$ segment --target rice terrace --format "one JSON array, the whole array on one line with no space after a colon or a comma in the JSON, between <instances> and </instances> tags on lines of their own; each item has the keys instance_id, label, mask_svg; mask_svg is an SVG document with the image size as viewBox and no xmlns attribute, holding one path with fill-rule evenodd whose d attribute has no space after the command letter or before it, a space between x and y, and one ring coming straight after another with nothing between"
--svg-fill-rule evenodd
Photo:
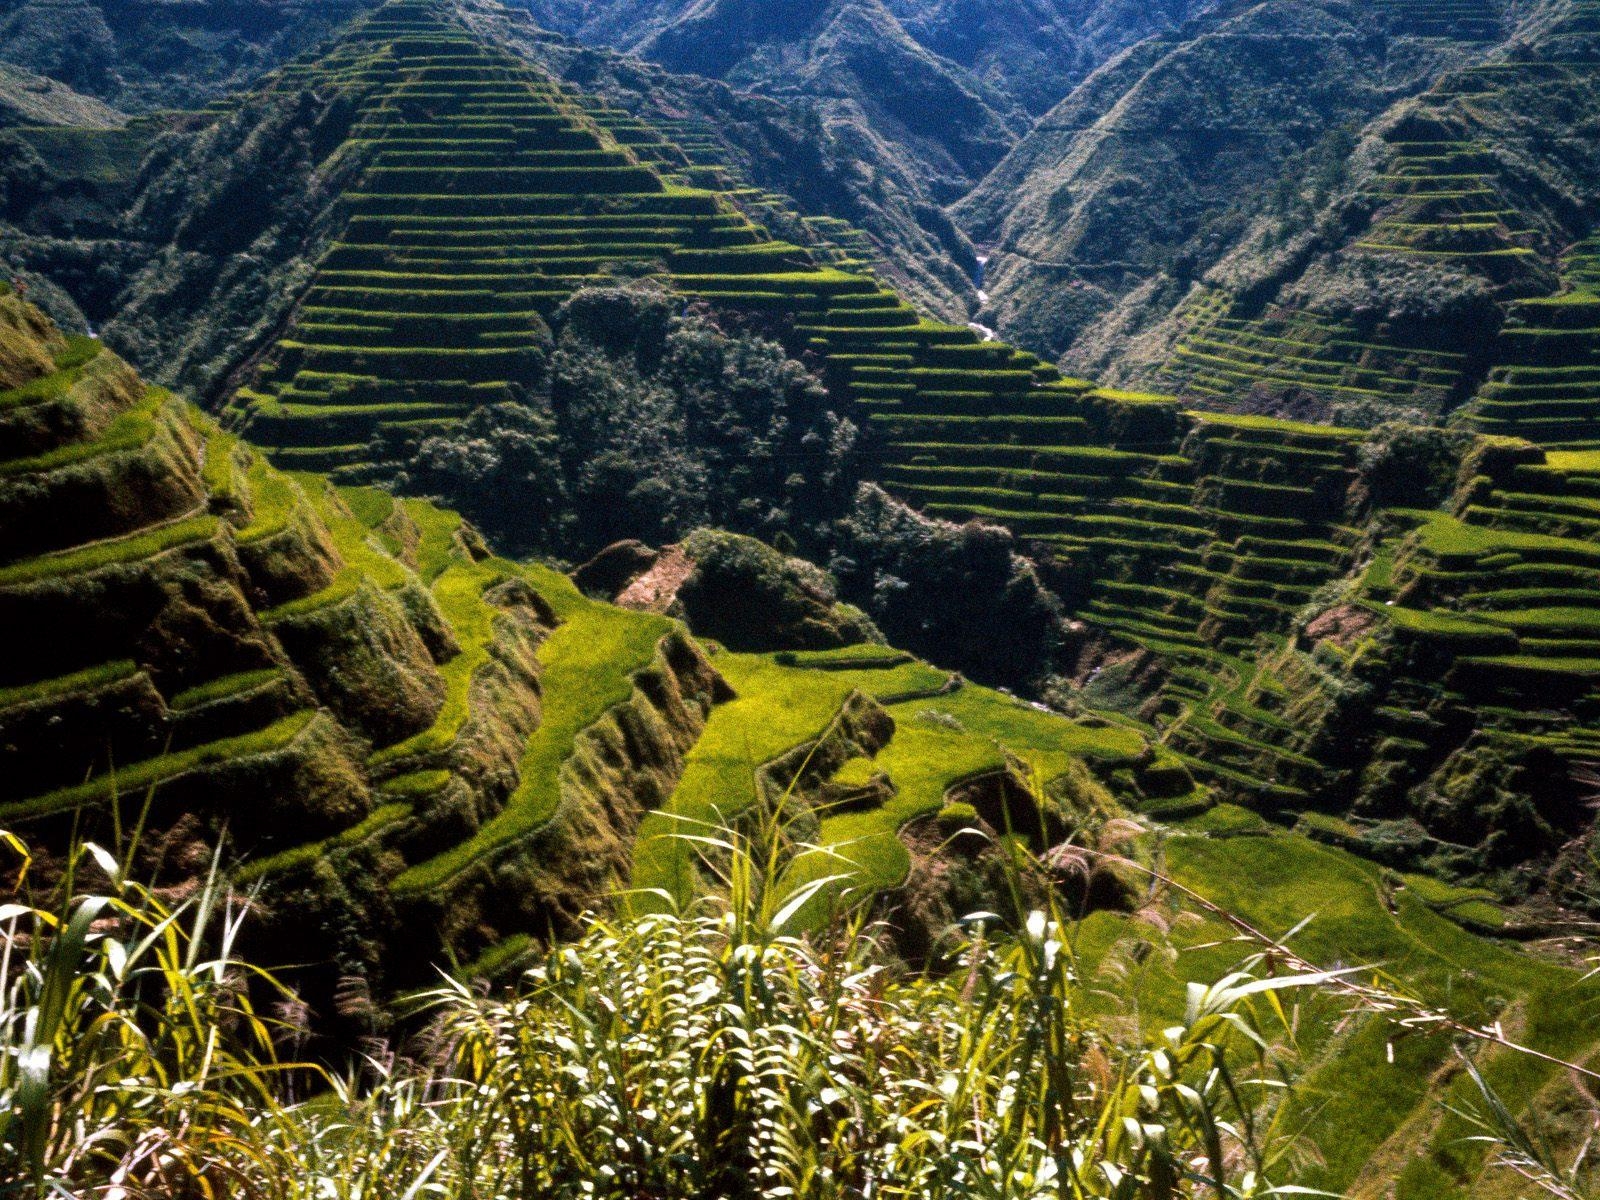
<instances>
[{"instance_id":1,"label":"rice terrace","mask_svg":"<svg viewBox=\"0 0 1600 1200\"><path fill-rule=\"evenodd\" d=\"M1596 1200L1600 1183L1600 1L1535 0L0 0L0 917L0 1197L28 1200L765 1200Z\"/></svg>"}]
</instances>

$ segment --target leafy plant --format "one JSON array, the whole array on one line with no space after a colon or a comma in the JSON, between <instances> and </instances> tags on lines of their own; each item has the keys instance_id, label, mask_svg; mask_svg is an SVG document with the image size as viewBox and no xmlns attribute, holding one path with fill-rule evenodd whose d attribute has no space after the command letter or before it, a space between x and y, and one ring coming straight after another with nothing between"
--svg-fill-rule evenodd
<instances>
[{"instance_id":1,"label":"leafy plant","mask_svg":"<svg viewBox=\"0 0 1600 1200\"><path fill-rule=\"evenodd\" d=\"M45 901L0 903L0 1178L0 1194L32 1197L81 1195L84 1189L103 1189L112 1196L250 1194L256 1182L288 1167L272 1158L257 1135L256 1123L276 1112L278 1091L271 1023L255 1010L248 995L251 981L276 991L271 978L239 961L233 952L246 910L213 873L181 900L127 880L125 865L97 845L82 845L66 859L62 881ZM0 844L17 858L14 893L24 896L33 860L15 835L0 833ZM95 892L83 887L92 876L104 882Z\"/></svg>"}]
</instances>

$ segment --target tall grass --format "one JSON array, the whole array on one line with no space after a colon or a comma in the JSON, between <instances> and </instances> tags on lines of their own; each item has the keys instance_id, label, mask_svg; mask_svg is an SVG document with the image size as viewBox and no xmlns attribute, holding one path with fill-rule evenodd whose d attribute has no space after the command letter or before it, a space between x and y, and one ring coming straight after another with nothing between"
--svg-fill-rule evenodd
<instances>
[{"instance_id":1,"label":"tall grass","mask_svg":"<svg viewBox=\"0 0 1600 1200\"><path fill-rule=\"evenodd\" d=\"M251 1007L251 976L270 990L271 982L232 955L245 912L218 885L215 873L187 897L168 896L126 880L123 865L98 846L80 846L61 867L61 879L44 901L30 898L31 857L17 837L0 833L0 853L8 854L12 902L0 904L0 1192L8 1196L199 1196L244 1194L252 1181L279 1169L264 1155L257 1125L278 1106L271 1028Z\"/></svg>"},{"instance_id":2,"label":"tall grass","mask_svg":"<svg viewBox=\"0 0 1600 1200\"><path fill-rule=\"evenodd\" d=\"M70 860L55 904L7 904L0 970L0 1175L5 1195L349 1200L466 1197L481 1200L696 1200L797 1197L807 1200L1200 1200L1291 1194L1297 1141L1273 1122L1293 1064L1290 992L1337 990L1342 977L1254 956L1217 983L1191 985L1184 1017L1153 1036L1124 1034L1091 1012L1064 914L1048 902L1009 932L980 917L964 923L944 974L908 975L882 950L862 908L843 905L828 932L801 938L789 926L811 897L782 891L783 839L759 827L700 839L727 889L688 911L591 922L579 942L550 949L514 989L493 996L451 981L417 1002L420 1036L409 1057L377 1051L343 1078L286 1067L274 1055L275 1028L249 1001L280 990L233 955L244 911L215 873L181 897L133 885L107 853L87 846ZM8 838L18 857L18 895L26 894L27 856Z\"/></svg>"}]
</instances>

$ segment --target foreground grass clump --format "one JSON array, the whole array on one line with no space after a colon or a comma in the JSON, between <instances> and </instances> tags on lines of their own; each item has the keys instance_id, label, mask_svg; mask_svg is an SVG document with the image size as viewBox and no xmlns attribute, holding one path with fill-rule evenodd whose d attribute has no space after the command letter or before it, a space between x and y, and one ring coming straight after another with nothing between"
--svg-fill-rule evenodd
<instances>
[{"instance_id":1,"label":"foreground grass clump","mask_svg":"<svg viewBox=\"0 0 1600 1200\"><path fill-rule=\"evenodd\" d=\"M6 907L0 993L0 1170L19 1196L71 1195L297 1197L759 1197L1276 1196L1287 1143L1264 1115L1283 1065L1283 993L1327 983L1328 975L1270 978L1264 959L1190 992L1184 1014L1146 1042L1092 1016L1066 929L1054 914L1036 911L1013 936L994 938L976 923L960 939L948 977L900 974L857 922L815 942L786 934L798 908L733 846L733 900L622 924L594 920L580 942L546 953L513 993L487 998L462 985L431 996L418 1059L388 1058L353 1081L279 1063L273 1043L293 1036L295 1004L281 1026L249 1005L252 990L282 1000L283 992L234 953L241 920L215 877L171 908L98 849L79 853L68 875L105 893Z\"/></svg>"},{"instance_id":2,"label":"foreground grass clump","mask_svg":"<svg viewBox=\"0 0 1600 1200\"><path fill-rule=\"evenodd\" d=\"M515 989L491 995L454 983L421 1000L410 1057L374 1046L351 1076L281 1061L278 1050L303 1038L306 1007L237 952L248 912L215 873L176 894L130 883L125 863L92 846L38 869L17 840L0 833L9 903L0 908L0 1196L238 1197L250 1200L447 1196L479 1200L837 1198L1232 1200L1306 1193L1308 1159L1297 1151L1296 1030L1313 1011L1388 1010L1391 1000L1344 972L1323 972L1264 935L1216 939L1204 961L1213 966L1228 942L1265 949L1212 984L1189 983L1178 1006L1147 1024L1135 1001L1098 987L1077 932L1050 903L998 937L973 917L955 935L944 975L907 974L856 916L811 939L792 934L808 896L787 890L755 840L723 833L726 894L693 910L615 922L592 919L580 941L541 953ZM1577 1200L1592 1180L1586 1162L1555 1162L1464 1056L1477 1101L1453 1110L1465 1133L1496 1146L1501 1164L1545 1195ZM1391 1011L1395 1029L1415 1029L1440 1018L1410 1004ZM1045 865L1013 846L1012 888ZM29 872L64 878L43 900L30 895ZM1492 1026L1476 1036L1507 1046Z\"/></svg>"}]
</instances>

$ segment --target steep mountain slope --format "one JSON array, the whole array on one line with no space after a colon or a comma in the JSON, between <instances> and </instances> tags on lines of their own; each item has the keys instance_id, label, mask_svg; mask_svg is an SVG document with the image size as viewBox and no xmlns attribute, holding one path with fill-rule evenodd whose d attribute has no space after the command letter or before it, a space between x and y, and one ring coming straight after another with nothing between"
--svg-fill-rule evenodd
<instances>
[{"instance_id":1,"label":"steep mountain slope","mask_svg":"<svg viewBox=\"0 0 1600 1200\"><path fill-rule=\"evenodd\" d=\"M1041 572L1079 623L1073 655L1054 667L1094 681L1091 702L1125 704L1220 791L1290 814L1318 810L1417 821L1396 852L1415 862L1441 852L1470 874L1513 858L1554 863L1582 811L1570 769L1591 754L1582 733L1596 654L1585 639L1586 467L1530 448L1498 457L1447 435L1383 435L1193 412L1177 401L1097 390L963 328L929 322L869 279L816 262L808 249L775 240L716 193L687 185L676 147L635 117L583 98L472 36L434 4L395 4L327 59L301 66L281 83L287 112L315 90L330 116L325 146L340 170L313 173L342 203L324 235L332 246L306 291L275 299L294 321L233 413L282 462L372 468L409 461L426 438L466 426L488 399L518 406L539 378L545 323L580 286L645 273L777 338L828 386L826 408L860 433L859 470L935 517L1003 522L1029 543ZM887 502L868 500L828 545L851 596L892 607L925 565L887 547L938 541ZM1316 671L1347 654L1388 681L1330 693L1325 712L1271 713L1293 689L1274 690L1272 673ZM1498 562L1515 553L1528 581L1509 592L1470 571L1444 591L1426 556L1453 538ZM1342 731L1354 694L1404 697L1379 707L1429 714L1428 735L1354 740ZM1533 329L1574 331L1549 338L1552 354L1582 346L1584 304L1527 311ZM920 601L897 618L897 635L950 639ZM1516 706L1524 686L1553 698L1533 729ZM1549 388L1511 358L1496 379L1510 387ZM978 532L968 540L975 556L1007 559L1009 544ZM1495 789L1519 797L1526 819L1494 801ZM294 77L343 84L304 90Z\"/></svg>"},{"instance_id":2,"label":"steep mountain slope","mask_svg":"<svg viewBox=\"0 0 1600 1200\"><path fill-rule=\"evenodd\" d=\"M1419 32L1406 7L1361 0L1237 0L1179 30L1148 40L1098 72L1044 119L955 213L974 240L994 248L987 282L989 323L1022 342L1057 357L1131 293L1182 289L1238 237L1255 212L1273 203L1273 185L1285 171L1314 181L1321 164L1343 162L1352 132L1400 98L1424 89L1448 66L1472 57L1498 23L1463 19Z\"/></svg>"},{"instance_id":3,"label":"steep mountain slope","mask_svg":"<svg viewBox=\"0 0 1600 1200\"><path fill-rule=\"evenodd\" d=\"M116 131L67 126L0 133L0 262L30 278L36 299L72 328L92 327L163 382L208 401L281 323L340 218L330 208L360 156L334 153L348 138L350 110L343 96L291 83L267 86L200 113L141 118ZM886 148L822 136L778 101L738 95L722 85L679 77L608 52L589 51L542 37L495 4L472 5L469 18L559 75L569 74L586 89L648 112L695 146L673 168L732 198L832 262L871 261L927 308L963 320L970 293L971 250L943 214L924 200L917 180L886 158ZM770 189L804 191L805 213ZM844 222L859 219L866 234Z\"/></svg>"},{"instance_id":4,"label":"steep mountain slope","mask_svg":"<svg viewBox=\"0 0 1600 1200\"><path fill-rule=\"evenodd\" d=\"M1572 973L1466 931L1505 919L1487 895L1385 870L1209 801L1177 760L1128 721L1069 720L963 681L880 645L776 654L702 648L674 620L590 601L554 571L493 557L470 527L431 505L281 471L85 339L66 340L15 297L0 297L0 614L18 637L0 668L0 822L27 837L43 875L70 832L112 838L118 826L142 830L140 869L176 885L209 868L215 847L238 883L261 887L254 962L290 963L310 1009L298 1019L349 1044L371 1035L392 990L432 980L450 953L463 980L505 972L534 938L571 935L577 912L629 877L641 896L692 896L702 864L677 832L689 821L741 821L778 808L798 841L785 864L784 886L832 877L832 888L907 889L885 912L898 946L925 955L948 920L997 899L995 857L961 829L1005 830L1042 848L1117 811L1100 780L1163 819L1161 864L1185 883L1267 929L1301 917L1310 899L1332 916L1296 941L1315 961L1378 961L1426 998L1477 1024L1500 1020L1541 1051L1580 1059L1592 1051ZM1336 1025L1307 1009L1298 1032L1310 1076L1288 1103L1323 1155L1310 1178L1327 1189L1373 1183L1406 1200L1480 1180L1485 1156L1462 1150L1459 1124L1432 1120L1441 1093L1458 1105L1469 1094L1436 1072L1452 1053L1446 1038L1409 1037L1386 1063L1380 1024ZM1185 979L1224 971L1234 960L1227 927L1198 917L1174 925L1183 960L1137 953L1144 969L1118 978L1152 1032L1185 1002ZM1491 1055L1481 1064L1520 1112L1567 1102L1552 1066ZM1077 934L1084 969L1115 971L1130 937L1148 948L1150 927L1100 911ZM1351 1101L1382 1088L1382 1110ZM1099 893L1115 899L1121 884L1099 877ZM1410 1163L1397 1187L1391 1162Z\"/></svg>"},{"instance_id":5,"label":"steep mountain slope","mask_svg":"<svg viewBox=\"0 0 1600 1200\"><path fill-rule=\"evenodd\" d=\"M1207 0L916 0L889 0L889 5L910 36L931 51L966 68L1036 117L1049 111L1094 70L1134 43L1176 27L1213 3Z\"/></svg>"},{"instance_id":6,"label":"steep mountain slope","mask_svg":"<svg viewBox=\"0 0 1600 1200\"><path fill-rule=\"evenodd\" d=\"M1190 410L1179 400L1096 389L966 329L927 322L869 279L818 265L707 194L666 181L650 163L670 164L672 148L631 118L587 117L545 83L437 23L436 9L396 4L368 34L391 48L376 56L357 39L346 52L373 76L365 120L383 149L349 195L350 220L258 386L240 393L233 414L282 461L367 468L435 431L460 426L485 399L516 401L538 369L539 337L528 313L547 314L611 260L630 260L735 320L752 320L810 362L828 389L828 408L862 431L861 472L936 518L1001 522L1025 539L1042 575L1080 626L1062 669L1089 683L1089 702L1122 705L1218 791L1293 818L1302 812L1366 816L1372 851L1414 864L1441 857L1468 874L1487 875L1514 861L1554 865L1589 828L1574 770L1593 753L1584 732L1600 656L1588 640L1586 466L1436 432L1366 432ZM835 554L848 593L870 604L901 593L922 567L881 554L909 519L870 497L817 551ZM475 172L470 165L499 116L539 117L545 141L518 152L527 166ZM1510 592L1470 569L1446 591L1427 556L1452 541L1526 568ZM1524 687L1547 694L1552 705L1531 727L1517 708ZM1305 680L1337 676L1348 659L1361 684L1323 692ZM422 91L427 108L408 111L398 100ZM1517 803L1500 805L1485 773Z\"/></svg>"},{"instance_id":7,"label":"steep mountain slope","mask_svg":"<svg viewBox=\"0 0 1600 1200\"><path fill-rule=\"evenodd\" d=\"M964 319L974 300L975 255L947 215L927 197L916 164L904 162L894 148L855 123L821 121L810 107L734 89L718 81L673 74L637 57L551 37L522 15L497 3L463 5L464 17L483 35L516 51L589 94L598 95L663 131L685 154L697 182L731 194L740 207L788 240L809 244L821 239L870 264L870 268L925 310L948 319Z\"/></svg>"},{"instance_id":8,"label":"steep mountain slope","mask_svg":"<svg viewBox=\"0 0 1600 1200\"><path fill-rule=\"evenodd\" d=\"M0 669L0 819L44 850L80 833L140 824L150 863L181 876L202 870L217 843L264 885L273 910L269 953L279 961L317 962L313 999L328 1001L341 974L359 974L376 993L424 980L445 957L504 959L532 936L571 934L577 915L631 870L633 835L645 813L670 799L710 712L734 697L706 652L675 620L589 601L563 575L492 556L472 527L434 506L275 469L261 456L85 338L63 339L36 310L9 295L0 298L0 612L20 638ZM741 655L739 741L771 745L770 753L720 765L723 809L782 796L800 812L840 799L819 790L846 759L895 743L901 707L961 690L960 707L984 732L947 732L947 761L883 762L881 783L848 794L853 829L866 824L888 848L904 822L940 809L947 791L973 775L1005 775L1008 742L1048 757L1047 777L1082 771L1085 758L1141 776L1154 757L1139 733L1051 717L880 646L837 648L863 630L843 619L818 643L828 609L810 597L804 644L836 647L810 656ZM872 887L898 882L891 849L861 866ZM892 780L915 769L917 788L897 794Z\"/></svg>"},{"instance_id":9,"label":"steep mountain slope","mask_svg":"<svg viewBox=\"0 0 1600 1200\"><path fill-rule=\"evenodd\" d=\"M1593 436L1584 414L1583 371L1593 353L1587 340L1581 239L1591 231L1600 192L1591 131L1599 115L1592 85L1600 60L1594 5L1562 4L1535 8L1509 44L1480 65L1449 73L1434 87L1375 121L1351 156L1346 181L1322 208L1259 223L1205 278L1211 288L1177 315L1178 339L1163 369L1167 381L1197 390L1222 384L1233 393L1253 388L1268 397L1290 391L1337 404L1369 421L1405 412L1424 420L1454 409L1483 386L1469 419L1494 432L1523 435L1554 445L1581 444Z\"/></svg>"},{"instance_id":10,"label":"steep mountain slope","mask_svg":"<svg viewBox=\"0 0 1600 1200\"><path fill-rule=\"evenodd\" d=\"M514 793L524 744L541 722L541 648L559 624L583 623L587 611L560 578L495 560L449 515L380 497L340 496L319 479L287 476L85 338L68 343L15 298L3 298L7 390L0 394L7 457L0 474L5 535L0 600L10 626L37 634L6 657L1 722L6 768L1 812L10 827L103 826L108 807L135 808L152 795L150 853L177 856L227 835L238 853L276 855L301 895L281 936L327 940L329 960L395 982L426 967L455 936L432 921L413 925L402 942L374 891L399 868L471 837ZM547 874L546 904L604 878L616 834L569 807L547 833L589 847L586 867L575 850L555 871L526 859L523 869ZM670 714L686 746L714 692L714 676L699 655L680 642L679 675L695 700ZM642 624L614 668L620 681L647 665L668 626ZM485 938L493 927L466 878L450 893ZM547 907L502 919L544 925L559 915ZM340 860L342 871L319 866L324 855Z\"/></svg>"},{"instance_id":11,"label":"steep mountain slope","mask_svg":"<svg viewBox=\"0 0 1600 1200\"><path fill-rule=\"evenodd\" d=\"M0 63L0 127L19 126L70 126L86 128L111 127L121 124L125 117L105 103L78 93L61 83L19 68Z\"/></svg>"},{"instance_id":12,"label":"steep mountain slope","mask_svg":"<svg viewBox=\"0 0 1600 1200\"><path fill-rule=\"evenodd\" d=\"M1213 0L1160 0L1156 4L1122 0L885 0L885 5L912 39L930 52L965 69L1025 111L1036 116L1054 106L1086 75L1129 45L1174 26L1210 4ZM697 10L695 0L519 0L541 25L592 44L635 50ZM725 34L730 45L741 36L734 25Z\"/></svg>"},{"instance_id":13,"label":"steep mountain slope","mask_svg":"<svg viewBox=\"0 0 1600 1200\"><path fill-rule=\"evenodd\" d=\"M251 84L259 75L326 37L374 0L241 0L235 3L196 0L11 0L0 7L0 59L49 77L128 111L197 106L218 95Z\"/></svg>"},{"instance_id":14,"label":"steep mountain slope","mask_svg":"<svg viewBox=\"0 0 1600 1200\"><path fill-rule=\"evenodd\" d=\"M1024 117L999 95L955 65L934 56L910 38L881 0L786 0L780 5L754 3L750 0L697 0L673 23L639 43L637 52L674 70L726 80L736 86L813 103L825 121L859 123L873 135L894 146L905 161L918 164L931 198L943 204L955 200L995 165L1025 127Z\"/></svg>"}]
</instances>

